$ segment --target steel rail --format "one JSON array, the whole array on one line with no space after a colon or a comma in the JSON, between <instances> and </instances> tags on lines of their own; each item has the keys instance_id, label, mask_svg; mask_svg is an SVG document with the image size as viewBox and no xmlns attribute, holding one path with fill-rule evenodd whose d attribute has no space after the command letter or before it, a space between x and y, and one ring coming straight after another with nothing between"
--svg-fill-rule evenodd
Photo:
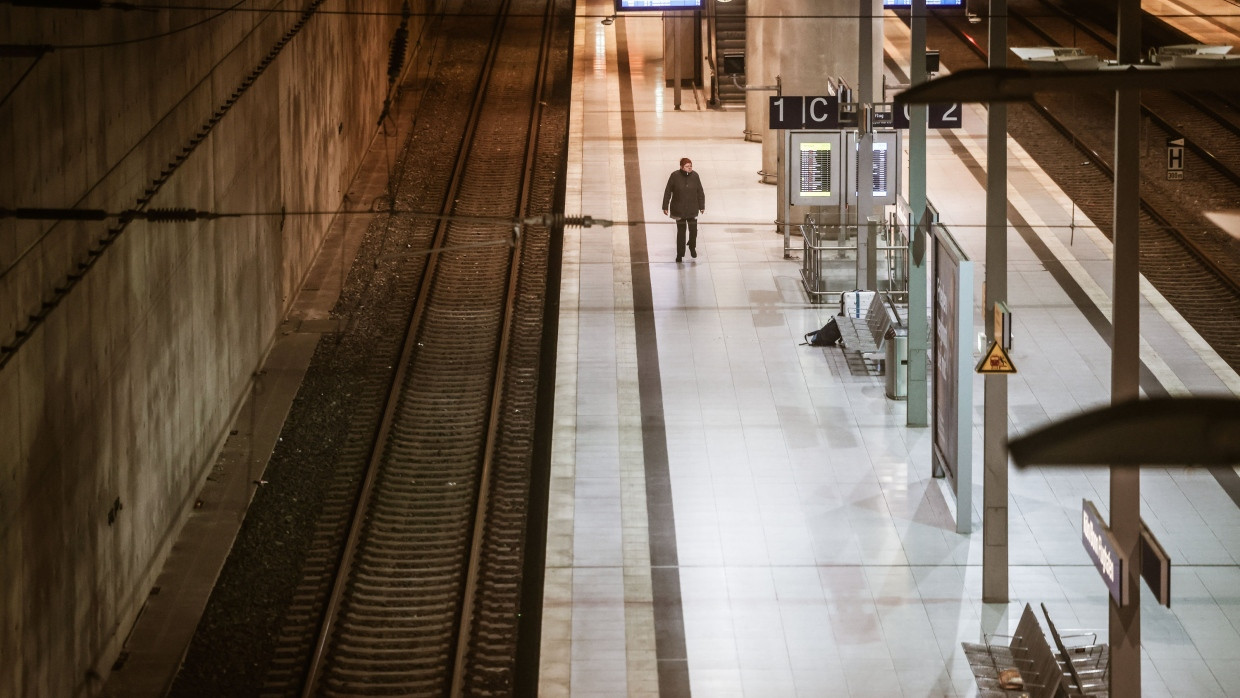
<instances>
[{"instance_id":1,"label":"steel rail","mask_svg":"<svg viewBox=\"0 0 1240 698\"><path fill-rule=\"evenodd\" d=\"M338 568L303 685L302 696L308 698L314 696L325 665L327 651L348 581L348 574L358 550L368 508L367 503L371 499L395 413L403 391L404 379L409 370L417 334L428 306L428 301L441 253L436 251L429 256L392 382L367 468ZM441 210L441 217L437 224L432 249L443 249L449 226L448 218L455 204L470 148L476 135L476 128L485 98L485 89L495 64L502 38L509 0L505 0L496 16L488 49L478 81L459 152Z\"/></svg>"},{"instance_id":2,"label":"steel rail","mask_svg":"<svg viewBox=\"0 0 1240 698\"><path fill-rule=\"evenodd\" d=\"M1213 260L1209 253L1189 237L1183 234L1175 224L1142 195L1140 205L1143 210L1154 222L1173 235L1186 251L1221 282L1233 294L1240 298L1240 282ZM1110 163L1093 149L1084 144L1068 126L1059 119L1044 105L1032 98L1027 103L1055 129L1065 136L1091 163L1105 174L1109 179L1114 180L1114 172ZM939 11L931 10L930 13L946 28L968 46L985 62L988 58L986 51L980 47L973 38L942 17Z\"/></svg>"},{"instance_id":3,"label":"steel rail","mask_svg":"<svg viewBox=\"0 0 1240 698\"><path fill-rule=\"evenodd\" d=\"M1187 134L1151 108L1143 102L1140 104L1141 112L1160 128L1168 133L1185 138L1185 147L1203 160L1235 185L1240 187L1240 174L1232 168L1214 153L1203 146L1196 139L1186 138ZM1190 99L1187 93L1173 91L1177 96L1197 109L1216 124L1228 129L1235 135L1240 136L1240 126L1235 125L1196 99ZM1060 45L1058 41L1048 32L1023 14L1010 8L1008 14L1051 44ZM1085 32L1114 53L1114 44L1077 19L1064 14L1062 18ZM1054 10L1059 10L1045 0L1038 1Z\"/></svg>"},{"instance_id":4,"label":"steel rail","mask_svg":"<svg viewBox=\"0 0 1240 698\"><path fill-rule=\"evenodd\" d=\"M498 352L498 361L493 383L490 413L483 451L484 455L479 478L479 491L457 639L457 646L450 695L456 698L465 696L466 665L469 657L480 564L482 559L489 511L491 476L493 471L503 407L503 394L506 387L509 348L520 277L517 272L524 243L522 235L516 233L510 259L512 270L509 277ZM546 80L552 35L554 2L545 3L542 35L539 49L537 73L530 96L530 115L527 128L528 136L516 213L524 215L528 206L537 146L537 126L541 121L543 104L541 98Z\"/></svg>"},{"instance_id":5,"label":"steel rail","mask_svg":"<svg viewBox=\"0 0 1240 698\"><path fill-rule=\"evenodd\" d=\"M1036 0L1064 19L1070 22L1094 39L1105 46L1114 54L1115 50L1114 42L1074 15L1047 0ZM1240 137L1240 125L1219 114L1217 110L1207 105L1191 93L1172 91L1178 96L1204 112L1233 134ZM1145 12L1145 19L1156 22L1161 29L1180 37L1177 43L1194 43L1195 40L1161 18ZM1230 99L1220 94L1214 96L1235 111L1240 111L1240 107Z\"/></svg>"}]
</instances>

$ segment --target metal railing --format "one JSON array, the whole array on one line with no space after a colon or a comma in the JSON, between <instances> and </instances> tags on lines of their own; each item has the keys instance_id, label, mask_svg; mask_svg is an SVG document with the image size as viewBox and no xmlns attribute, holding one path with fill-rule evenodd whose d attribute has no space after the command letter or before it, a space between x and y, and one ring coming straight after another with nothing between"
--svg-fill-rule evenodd
<instances>
[{"instance_id":1,"label":"metal railing","mask_svg":"<svg viewBox=\"0 0 1240 698\"><path fill-rule=\"evenodd\" d=\"M806 293L813 303L837 303L843 293L860 287L857 277L858 229L857 224L839 224L821 225L811 216L806 216L805 222L799 226L802 237L802 257L801 280ZM898 302L907 302L909 277L909 238L907 226L901 223L898 210L881 223L875 240L877 288L868 290L882 291Z\"/></svg>"}]
</instances>

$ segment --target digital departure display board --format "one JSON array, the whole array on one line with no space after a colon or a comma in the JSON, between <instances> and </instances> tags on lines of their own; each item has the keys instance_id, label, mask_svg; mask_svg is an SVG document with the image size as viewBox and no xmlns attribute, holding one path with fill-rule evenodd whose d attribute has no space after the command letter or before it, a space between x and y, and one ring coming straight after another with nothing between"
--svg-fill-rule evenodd
<instances>
[{"instance_id":1,"label":"digital departure display board","mask_svg":"<svg viewBox=\"0 0 1240 698\"><path fill-rule=\"evenodd\" d=\"M927 7L958 7L963 6L963 0L926 0ZM911 0L883 0L883 8L896 8L911 7Z\"/></svg>"},{"instance_id":2,"label":"digital departure display board","mask_svg":"<svg viewBox=\"0 0 1240 698\"><path fill-rule=\"evenodd\" d=\"M900 179L900 170L901 134L896 131L878 131L873 134L872 149L872 203L876 205L895 205ZM848 167L848 183L845 194L845 203L852 205L857 203L858 199L860 160L860 152L857 132L848 131L846 139L846 146L852 154L853 161ZM861 177L859 181L864 181L866 177Z\"/></svg>"},{"instance_id":3,"label":"digital departure display board","mask_svg":"<svg viewBox=\"0 0 1240 698\"><path fill-rule=\"evenodd\" d=\"M832 181L832 171L833 143L825 143L801 142L800 147L800 165L799 192L800 196L817 197L831 197L833 192Z\"/></svg>"},{"instance_id":4,"label":"digital departure display board","mask_svg":"<svg viewBox=\"0 0 1240 698\"><path fill-rule=\"evenodd\" d=\"M889 169L888 158L888 148L886 143L874 143L872 160L873 172L873 191L876 196L882 197L886 197L890 190L888 180L888 173Z\"/></svg>"},{"instance_id":5,"label":"digital departure display board","mask_svg":"<svg viewBox=\"0 0 1240 698\"><path fill-rule=\"evenodd\" d=\"M667 11L690 10L702 10L703 0L615 0L615 12L642 11Z\"/></svg>"},{"instance_id":6,"label":"digital departure display board","mask_svg":"<svg viewBox=\"0 0 1240 698\"><path fill-rule=\"evenodd\" d=\"M789 204L801 206L839 206L842 198L844 177L843 134L839 130L826 131L786 130L784 134L785 142L783 156Z\"/></svg>"}]
</instances>

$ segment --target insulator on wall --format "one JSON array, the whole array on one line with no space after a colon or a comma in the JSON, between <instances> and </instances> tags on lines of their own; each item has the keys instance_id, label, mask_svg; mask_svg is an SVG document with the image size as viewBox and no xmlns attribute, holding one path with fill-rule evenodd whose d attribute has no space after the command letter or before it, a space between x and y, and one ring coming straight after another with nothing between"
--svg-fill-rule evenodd
<instances>
[{"instance_id":1,"label":"insulator on wall","mask_svg":"<svg viewBox=\"0 0 1240 698\"><path fill-rule=\"evenodd\" d=\"M189 208L153 208L140 212L133 212L136 217L144 218L151 222L188 222L203 219L210 219L220 217L216 214Z\"/></svg>"},{"instance_id":2,"label":"insulator on wall","mask_svg":"<svg viewBox=\"0 0 1240 698\"><path fill-rule=\"evenodd\" d=\"M403 68L408 42L408 22L410 15L410 9L407 1L402 6L402 19L390 43L389 63L387 72L389 84L393 83L398 79Z\"/></svg>"},{"instance_id":3,"label":"insulator on wall","mask_svg":"<svg viewBox=\"0 0 1240 698\"><path fill-rule=\"evenodd\" d=\"M408 31L403 25L396 30L390 45L390 55L387 75L388 75L389 84L394 83L400 75L404 62L408 39Z\"/></svg>"},{"instance_id":4,"label":"insulator on wall","mask_svg":"<svg viewBox=\"0 0 1240 698\"><path fill-rule=\"evenodd\" d=\"M615 225L614 221L602 219L596 219L591 216L566 216L560 213L556 213L524 219L523 223L527 225L540 225L550 227L556 226L589 228L594 226L607 227Z\"/></svg>"}]
</instances>

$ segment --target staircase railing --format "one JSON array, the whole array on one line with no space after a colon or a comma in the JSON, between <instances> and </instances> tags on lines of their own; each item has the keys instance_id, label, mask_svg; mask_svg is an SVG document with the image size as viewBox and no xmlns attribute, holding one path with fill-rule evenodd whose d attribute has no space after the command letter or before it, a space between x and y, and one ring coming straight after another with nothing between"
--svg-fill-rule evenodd
<instances>
[{"instance_id":1,"label":"staircase railing","mask_svg":"<svg viewBox=\"0 0 1240 698\"><path fill-rule=\"evenodd\" d=\"M716 20L715 3L711 2L704 3L706 10L703 17L705 28L703 33L707 38L704 49L704 61L708 70L709 88L707 97L708 101L708 106L713 108L719 105L719 89L718 84L719 72L715 58L717 54Z\"/></svg>"}]
</instances>

